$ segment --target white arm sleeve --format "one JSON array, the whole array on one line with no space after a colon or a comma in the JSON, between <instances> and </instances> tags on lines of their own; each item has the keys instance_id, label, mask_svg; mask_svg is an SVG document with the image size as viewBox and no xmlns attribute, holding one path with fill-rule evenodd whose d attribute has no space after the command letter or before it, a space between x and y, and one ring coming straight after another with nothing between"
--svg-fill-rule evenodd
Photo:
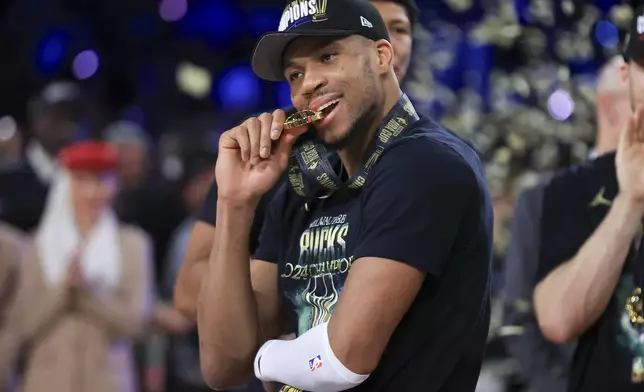
<instances>
[{"instance_id":1,"label":"white arm sleeve","mask_svg":"<svg viewBox=\"0 0 644 392\"><path fill-rule=\"evenodd\" d=\"M370 376L357 374L346 368L333 353L330 345L327 330L327 322L311 329L296 339L291 341L275 340L268 341L259 349L254 362L255 374L258 379L265 382L279 382L303 390L315 392L335 392L350 389L364 382Z\"/></svg>"}]
</instances>

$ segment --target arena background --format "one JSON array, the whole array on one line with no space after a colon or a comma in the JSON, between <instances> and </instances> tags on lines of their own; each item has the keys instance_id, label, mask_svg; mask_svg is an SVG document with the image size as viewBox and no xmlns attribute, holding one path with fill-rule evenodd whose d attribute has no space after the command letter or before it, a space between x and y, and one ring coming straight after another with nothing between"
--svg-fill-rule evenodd
<instances>
[{"instance_id":1,"label":"arena background","mask_svg":"<svg viewBox=\"0 0 644 392\"><path fill-rule=\"evenodd\" d=\"M101 129L100 124L121 116L140 122L155 135L168 130L182 119L209 116L213 130L220 131L247 113L288 104L288 87L259 81L251 72L248 62L256 37L277 25L283 2L274 0L19 0L2 2L0 29L0 107L3 112L24 121L26 101L50 80L73 76L93 94L100 108L91 118L86 131ZM595 72L605 59L618 51L623 29L630 18L632 2L561 0L418 0L426 33L420 45L427 54L427 62L420 65L428 75L421 75L413 92L425 101L430 112L456 131L468 134L477 131L474 139L478 147L486 153L500 143L499 134L508 133L505 142L515 154L538 145L530 166L541 169L557 162L557 151L551 141L587 141L592 133L590 103ZM573 157L585 156L584 147L574 142ZM507 151L497 149L498 160L507 160ZM509 118L509 113L520 113Z\"/></svg>"},{"instance_id":2,"label":"arena background","mask_svg":"<svg viewBox=\"0 0 644 392\"><path fill-rule=\"evenodd\" d=\"M31 101L50 81L75 79L86 93L80 139L99 137L106 125L120 119L138 122L156 143L156 165L168 180L175 167L172 153L178 145L215 146L218 134L252 113L290 105L288 86L259 81L250 70L249 60L256 39L265 31L276 28L285 2L272 0L7 0L0 2L0 145L19 132L25 144L30 135L27 120ZM472 141L484 157L495 202L496 228L495 296L502 295L502 263L509 219L517 190L535 181L537 174L586 159L594 137L594 89L597 70L609 58L619 53L636 1L596 0L416 0L421 10L422 27L415 32L415 55L405 88L420 110ZM485 368L496 375L512 374L513 369L494 340L500 325L500 305L495 308L490 337L492 350ZM163 349L154 349L149 363L161 362ZM498 351L500 362L493 360Z\"/></svg>"}]
</instances>

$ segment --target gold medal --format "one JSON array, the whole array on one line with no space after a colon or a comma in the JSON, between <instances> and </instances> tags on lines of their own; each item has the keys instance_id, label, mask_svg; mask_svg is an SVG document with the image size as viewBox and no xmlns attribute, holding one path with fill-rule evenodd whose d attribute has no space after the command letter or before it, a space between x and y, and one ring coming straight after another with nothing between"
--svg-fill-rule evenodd
<instances>
[{"instance_id":1,"label":"gold medal","mask_svg":"<svg viewBox=\"0 0 644 392\"><path fill-rule=\"evenodd\" d=\"M320 111L316 112L309 110L305 110L293 114L289 116L286 120L284 124L284 129L287 130L304 126L320 120L326 116Z\"/></svg>"}]
</instances>

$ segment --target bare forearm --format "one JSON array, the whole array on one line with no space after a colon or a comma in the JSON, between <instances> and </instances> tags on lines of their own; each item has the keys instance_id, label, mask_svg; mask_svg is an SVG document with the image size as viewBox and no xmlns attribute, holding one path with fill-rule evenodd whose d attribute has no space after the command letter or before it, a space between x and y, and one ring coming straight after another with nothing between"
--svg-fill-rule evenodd
<instances>
[{"instance_id":1,"label":"bare forearm","mask_svg":"<svg viewBox=\"0 0 644 392\"><path fill-rule=\"evenodd\" d=\"M205 279L208 273L208 259L193 262L180 272L175 286L174 295L174 307L185 317L193 322L197 322L197 315L199 296L201 289L202 283Z\"/></svg>"},{"instance_id":2,"label":"bare forearm","mask_svg":"<svg viewBox=\"0 0 644 392\"><path fill-rule=\"evenodd\" d=\"M581 248L574 258L558 267L536 286L534 297L535 308L540 327L545 336L556 342L565 342L575 338L597 320L606 307L614 291L622 271L625 260L633 240L639 228L643 210L641 206L632 204L620 195L615 199L607 216L598 228Z\"/></svg>"},{"instance_id":3,"label":"bare forearm","mask_svg":"<svg viewBox=\"0 0 644 392\"><path fill-rule=\"evenodd\" d=\"M155 326L159 327L166 332L174 334L181 334L189 332L194 327L194 323L185 317L173 307L163 302L158 302L155 306L153 318Z\"/></svg>"},{"instance_id":4,"label":"bare forearm","mask_svg":"<svg viewBox=\"0 0 644 392\"><path fill-rule=\"evenodd\" d=\"M203 281L199 299L198 326L203 360L217 358L224 358L235 362L252 364L253 356L257 348L259 331L257 307L251 283L248 243L254 212L254 206L236 205L219 202L216 226L215 243L211 252L207 273Z\"/></svg>"}]
</instances>

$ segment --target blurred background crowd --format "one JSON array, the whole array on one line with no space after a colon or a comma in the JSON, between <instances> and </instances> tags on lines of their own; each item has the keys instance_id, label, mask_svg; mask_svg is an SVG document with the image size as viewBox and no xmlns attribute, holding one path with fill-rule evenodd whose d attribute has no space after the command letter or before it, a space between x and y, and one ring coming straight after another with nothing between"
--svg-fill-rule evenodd
<instances>
[{"instance_id":1,"label":"blurred background crowd","mask_svg":"<svg viewBox=\"0 0 644 392\"><path fill-rule=\"evenodd\" d=\"M139 282L153 299L125 322L146 324L131 337L137 343L131 350L136 376L131 381L147 391L177 391L203 387L198 362L198 345L193 325L169 307L174 279L182 261L193 221L211 184L219 134L254 113L291 105L288 85L261 81L250 70L249 60L256 38L277 26L285 2L278 0L10 0L0 3L0 221L4 226L0 230L0 262L8 253L1 243L27 237L42 222L51 181L59 168L55 158L62 148L84 140L103 139L118 149L116 194L110 200L119 219L140 229L142 241L151 243L152 253L135 253L140 258L150 257L149 284ZM504 276L514 259L506 252L516 197L524 187L535 185L540 175L586 160L594 154L614 149L617 129L600 134L596 115L604 102L615 110L630 109L626 91L617 91L619 54L637 2L612 0L417 0L421 15L413 34L414 53L403 85L419 111L434 118L475 145L484 158L495 205L494 309L487 356L478 387L479 391L560 391L570 350L563 347L541 363L529 363L530 354L510 346L525 331L508 319L508 312L529 312L530 304L516 296L508 301ZM0 321L4 320L11 293L11 268L4 266L0 273ZM13 359L18 376L25 367L19 357Z\"/></svg>"}]
</instances>

